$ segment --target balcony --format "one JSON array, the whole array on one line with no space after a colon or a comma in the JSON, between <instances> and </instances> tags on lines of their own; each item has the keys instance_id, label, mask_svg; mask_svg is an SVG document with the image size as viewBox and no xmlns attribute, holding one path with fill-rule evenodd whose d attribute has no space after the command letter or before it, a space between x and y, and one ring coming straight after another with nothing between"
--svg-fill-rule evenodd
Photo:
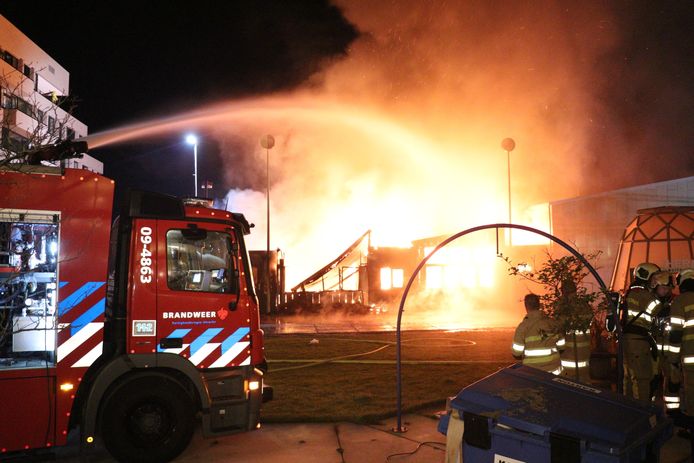
<instances>
[{"instance_id":1,"label":"balcony","mask_svg":"<svg viewBox=\"0 0 694 463\"><path fill-rule=\"evenodd\" d=\"M2 114L3 126L7 126L10 130L30 139L36 133L38 126L38 121L18 109L3 109Z\"/></svg>"}]
</instances>

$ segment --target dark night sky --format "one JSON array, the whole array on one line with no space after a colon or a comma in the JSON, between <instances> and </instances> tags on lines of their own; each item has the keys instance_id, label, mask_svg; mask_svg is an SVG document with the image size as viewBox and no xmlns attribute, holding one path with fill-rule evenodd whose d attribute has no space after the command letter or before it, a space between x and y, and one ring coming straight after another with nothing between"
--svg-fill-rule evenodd
<instances>
[{"instance_id":1,"label":"dark night sky","mask_svg":"<svg viewBox=\"0 0 694 463\"><path fill-rule=\"evenodd\" d=\"M0 12L70 72L71 92L80 100L75 115L89 126L90 134L126 123L194 108L207 102L292 89L318 70L325 60L342 54L358 33L329 2L318 0L286 1L281 0L249 1L184 1L178 0L101 2L78 0L53 4L32 0L3 0L0 4ZM191 149L178 138L152 140L148 143L96 150L92 154L105 161L106 174L116 179L120 187L152 188L153 178L160 191L181 195L190 194L187 190L181 191L180 172L191 171ZM217 187L223 181L215 176L218 148L212 140L201 138L199 179L213 178Z\"/></svg>"},{"instance_id":2,"label":"dark night sky","mask_svg":"<svg viewBox=\"0 0 694 463\"><path fill-rule=\"evenodd\" d=\"M303 83L329 60L341 57L359 33L329 1L299 1L268 0L260 1L133 1L105 2L78 0L54 3L32 0L2 0L0 12L71 72L71 90L81 101L76 115L88 125L92 133L133 121L193 108L207 102L290 89ZM694 175L694 46L694 8L691 1L655 2L606 2L617 18L624 40L595 66L608 77L597 96L609 110L609 117L603 123L609 130L597 131L590 144L597 154L616 132L642 146L637 156L624 162L649 167L657 165L657 171L648 181ZM100 150L94 154L106 161L106 174L116 178L121 186L151 187L153 181L161 191L183 195L178 178L190 162L190 150L178 137ZM220 182L214 175L218 149L208 138L200 147L205 154L200 163L201 178L211 177ZM594 154L589 168L599 171L621 168L608 156ZM587 185L585 191L605 189L605 185ZM678 168L666 169L673 158Z\"/></svg>"}]
</instances>

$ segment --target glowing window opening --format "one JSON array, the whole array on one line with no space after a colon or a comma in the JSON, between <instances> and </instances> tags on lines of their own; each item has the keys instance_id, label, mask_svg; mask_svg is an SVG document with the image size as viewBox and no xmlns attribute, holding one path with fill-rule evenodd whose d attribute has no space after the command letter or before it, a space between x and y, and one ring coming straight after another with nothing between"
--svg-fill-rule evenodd
<instances>
[{"instance_id":1,"label":"glowing window opening","mask_svg":"<svg viewBox=\"0 0 694 463\"><path fill-rule=\"evenodd\" d=\"M404 284L404 269L392 269L392 287L395 288L403 288Z\"/></svg>"},{"instance_id":2,"label":"glowing window opening","mask_svg":"<svg viewBox=\"0 0 694 463\"><path fill-rule=\"evenodd\" d=\"M392 275L391 268L387 267L380 268L380 283L381 290L388 290L392 288Z\"/></svg>"}]
</instances>

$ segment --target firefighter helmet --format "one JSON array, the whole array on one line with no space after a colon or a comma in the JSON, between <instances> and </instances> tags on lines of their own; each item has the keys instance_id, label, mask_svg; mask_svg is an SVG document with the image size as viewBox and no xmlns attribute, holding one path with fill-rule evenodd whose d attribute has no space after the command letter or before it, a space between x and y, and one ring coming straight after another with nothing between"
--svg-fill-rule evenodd
<instances>
[{"instance_id":1,"label":"firefighter helmet","mask_svg":"<svg viewBox=\"0 0 694 463\"><path fill-rule=\"evenodd\" d=\"M685 281L688 280L694 280L694 269L690 268L689 269L685 269L679 272L678 276L677 277L677 284L680 285Z\"/></svg>"},{"instance_id":2,"label":"firefighter helmet","mask_svg":"<svg viewBox=\"0 0 694 463\"><path fill-rule=\"evenodd\" d=\"M657 271L650 276L649 280L649 286L652 290L659 286L670 286L670 287L674 286L672 280L671 274L666 271Z\"/></svg>"},{"instance_id":3,"label":"firefighter helmet","mask_svg":"<svg viewBox=\"0 0 694 463\"><path fill-rule=\"evenodd\" d=\"M633 275L635 279L640 279L645 281L649 280L650 276L656 272L660 271L660 269L657 265L647 262L645 262L638 265L634 268Z\"/></svg>"}]
</instances>

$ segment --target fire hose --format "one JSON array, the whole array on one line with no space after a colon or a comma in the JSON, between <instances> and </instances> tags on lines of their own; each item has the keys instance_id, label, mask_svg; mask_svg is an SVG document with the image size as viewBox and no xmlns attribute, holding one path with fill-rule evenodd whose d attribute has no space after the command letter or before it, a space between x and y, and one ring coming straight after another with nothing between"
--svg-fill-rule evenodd
<instances>
[{"instance_id":1,"label":"fire hose","mask_svg":"<svg viewBox=\"0 0 694 463\"><path fill-rule=\"evenodd\" d=\"M339 338L334 341L359 342L381 344L378 348L364 352L335 357L324 359L280 359L268 360L268 363L301 363L301 365L281 368L271 370L272 373L306 368L331 363L370 364L395 364L395 360L384 359L360 360L351 360L357 357L368 356L383 350L396 345L395 341L366 340L359 340ZM483 363L499 363L499 361L489 360L409 360L402 363L411 364L460 364ZM477 344L474 341L466 340L461 340L463 346L473 346ZM435 339L446 339L444 338L425 338L414 340L419 341Z\"/></svg>"}]
</instances>

